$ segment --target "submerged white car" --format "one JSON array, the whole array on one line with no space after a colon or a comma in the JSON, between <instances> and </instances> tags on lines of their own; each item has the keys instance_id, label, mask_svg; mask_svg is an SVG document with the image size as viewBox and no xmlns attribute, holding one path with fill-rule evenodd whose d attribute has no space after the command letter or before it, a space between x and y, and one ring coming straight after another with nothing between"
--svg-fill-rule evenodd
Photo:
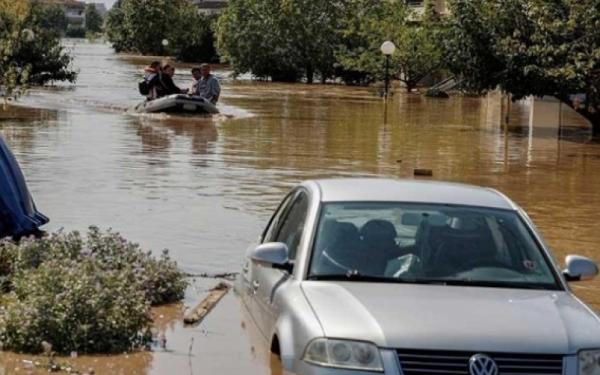
<instances>
[{"instance_id":1,"label":"submerged white car","mask_svg":"<svg viewBox=\"0 0 600 375\"><path fill-rule=\"evenodd\" d=\"M287 195L271 219L258 244L249 249L238 287L249 312L288 374L369 374L376 373L414 375L600 375L600 321L598 316L573 295L566 282L589 279L598 273L597 266L589 259L577 256L566 257L566 270L561 270L526 214L505 196L495 190L447 183L370 179L342 179L304 182Z\"/></svg>"}]
</instances>

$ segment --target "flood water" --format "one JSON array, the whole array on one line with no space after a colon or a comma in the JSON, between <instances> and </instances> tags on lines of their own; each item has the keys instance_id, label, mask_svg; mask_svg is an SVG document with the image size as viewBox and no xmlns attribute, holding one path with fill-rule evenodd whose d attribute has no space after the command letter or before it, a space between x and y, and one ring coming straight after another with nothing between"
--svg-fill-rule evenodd
<instances>
[{"instance_id":1,"label":"flood water","mask_svg":"<svg viewBox=\"0 0 600 375\"><path fill-rule=\"evenodd\" d=\"M20 162L39 209L53 220L45 229L85 230L88 225L111 227L149 249L169 248L183 269L191 274L238 271L245 248L259 234L279 200L291 186L305 179L326 177L373 176L412 178L415 167L433 170L433 179L471 183L500 189L527 210L560 260L568 253L582 254L600 261L600 177L600 144L592 141L586 125L574 114L552 102L537 103L521 102L502 112L500 94L490 94L487 98L453 97L449 99L433 99L396 92L386 106L373 88L330 86L232 81L226 71L216 70L223 82L222 115L209 118L189 118L160 115L142 116L125 113L140 100L136 88L142 66L149 60L116 56L106 44L81 42L72 46L80 74L77 84L32 90L19 106L0 111L0 133L8 142ZM191 373L269 373L268 358L256 342L234 297L228 296L219 317L211 317L203 328L184 332L175 318L164 328L174 336L179 349L172 352L145 353L111 359L110 370L101 359L92 359L97 373L162 373L175 367ZM574 285L578 294L600 311L600 281ZM186 83L189 67L181 66L177 82ZM233 347L240 364L232 363L227 349ZM211 335L214 346L197 344ZM195 338L192 357L187 356L191 337ZM20 359L4 358L17 368ZM507 111L509 116L508 126L502 126Z\"/></svg>"}]
</instances>

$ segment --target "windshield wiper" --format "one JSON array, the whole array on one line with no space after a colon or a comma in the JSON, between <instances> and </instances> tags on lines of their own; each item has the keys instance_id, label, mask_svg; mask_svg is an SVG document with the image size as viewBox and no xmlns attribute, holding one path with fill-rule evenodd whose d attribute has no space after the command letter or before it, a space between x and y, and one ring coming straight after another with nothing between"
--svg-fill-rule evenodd
<instances>
[{"instance_id":1,"label":"windshield wiper","mask_svg":"<svg viewBox=\"0 0 600 375\"><path fill-rule=\"evenodd\" d=\"M375 282L393 282L397 280L391 278L374 276L362 275L356 272L349 272L345 274L334 274L316 275L312 275L307 278L310 280L335 281L352 281Z\"/></svg>"},{"instance_id":2,"label":"windshield wiper","mask_svg":"<svg viewBox=\"0 0 600 375\"><path fill-rule=\"evenodd\" d=\"M416 280L416 283L431 283L433 284L438 283L442 285L455 286L489 287L494 288L528 289L537 290L557 290L556 286L549 284L523 283L515 282L480 281L476 280L454 279L424 279L420 280Z\"/></svg>"},{"instance_id":3,"label":"windshield wiper","mask_svg":"<svg viewBox=\"0 0 600 375\"><path fill-rule=\"evenodd\" d=\"M317 281L347 281L385 283L410 284L430 285L453 286L488 287L495 288L527 289L536 290L557 290L556 286L549 284L519 283L469 280L459 279L403 279L377 276L363 275L354 270L345 274L336 274L310 275L307 279Z\"/></svg>"},{"instance_id":4,"label":"windshield wiper","mask_svg":"<svg viewBox=\"0 0 600 375\"><path fill-rule=\"evenodd\" d=\"M389 277L366 275L361 274L355 270L354 271L350 271L345 274L333 274L315 275L311 275L307 278L310 280L329 281L346 281L369 282L391 283L410 284L429 284L446 285L446 280L429 280L407 279L393 278Z\"/></svg>"}]
</instances>

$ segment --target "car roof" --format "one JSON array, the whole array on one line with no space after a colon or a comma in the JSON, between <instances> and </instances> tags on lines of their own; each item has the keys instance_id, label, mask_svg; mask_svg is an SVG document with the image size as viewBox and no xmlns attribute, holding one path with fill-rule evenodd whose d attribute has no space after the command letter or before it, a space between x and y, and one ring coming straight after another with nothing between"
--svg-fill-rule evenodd
<instances>
[{"instance_id":1,"label":"car roof","mask_svg":"<svg viewBox=\"0 0 600 375\"><path fill-rule=\"evenodd\" d=\"M492 189L456 183L433 181L369 178L349 178L347 179L328 179L309 181L315 184L320 193L320 201L325 202L344 202L361 201L368 202L399 202L422 203L447 204L484 207L514 210L518 207L504 195Z\"/></svg>"}]
</instances>

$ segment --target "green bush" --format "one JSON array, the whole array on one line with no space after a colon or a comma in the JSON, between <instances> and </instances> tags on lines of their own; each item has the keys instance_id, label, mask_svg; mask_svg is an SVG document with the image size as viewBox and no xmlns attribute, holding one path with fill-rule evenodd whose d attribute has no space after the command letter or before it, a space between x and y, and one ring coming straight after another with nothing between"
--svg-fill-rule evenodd
<instances>
[{"instance_id":1,"label":"green bush","mask_svg":"<svg viewBox=\"0 0 600 375\"><path fill-rule=\"evenodd\" d=\"M144 292L147 300L153 305L157 305L179 301L183 298L187 284L184 273L179 270L175 261L170 258L167 251L163 251L159 258L153 257L151 252L143 252L139 245L126 240L118 233L110 231L102 232L96 227L91 227L85 239L78 232L64 233L60 232L53 234L48 238L23 240L18 244L11 242L5 242L0 248L0 283L5 289L10 289L14 275L38 267L45 262L52 260L77 261L92 260L97 264L98 268L107 272L114 271L121 271L127 273L131 278L130 282L137 284Z\"/></svg>"},{"instance_id":2,"label":"green bush","mask_svg":"<svg viewBox=\"0 0 600 375\"><path fill-rule=\"evenodd\" d=\"M78 256L90 256L100 263L105 270L132 270L135 277L134 281L140 284L146 295L146 299L154 305L176 302L183 298L187 284L185 276L178 268L176 262L169 258L168 250L164 250L159 258L154 258L150 252L143 252L138 244L132 243L127 241L117 233L109 231L104 233L95 227L91 227L88 236L86 246L78 248L79 252ZM68 255L74 252L66 243L63 250ZM78 242L71 240L69 244ZM81 249L86 249L83 253Z\"/></svg>"},{"instance_id":3,"label":"green bush","mask_svg":"<svg viewBox=\"0 0 600 375\"><path fill-rule=\"evenodd\" d=\"M165 250L158 259L113 231L103 232L92 226L85 237L76 232L66 233L60 232L43 239L25 239L18 243L7 241L0 243L0 285L5 293L5 313L0 322L0 336L5 349L26 352L40 352L42 340L51 343L55 352L66 353L73 351L92 353L108 353L128 350L148 343L150 324L149 306L179 301L183 298L187 283L185 276Z\"/></svg>"},{"instance_id":4,"label":"green bush","mask_svg":"<svg viewBox=\"0 0 600 375\"><path fill-rule=\"evenodd\" d=\"M72 351L87 353L111 353L127 351L147 344L151 339L151 325L150 306L145 300L143 292L135 283L131 283L129 272L107 272L99 268L97 263L92 260L78 261L62 259L48 261L28 272L21 272L14 278L14 291L5 308L5 315L2 324L2 343L4 349L22 352L38 353L43 350L43 341L52 344L52 350L58 353L68 353Z\"/></svg>"}]
</instances>

